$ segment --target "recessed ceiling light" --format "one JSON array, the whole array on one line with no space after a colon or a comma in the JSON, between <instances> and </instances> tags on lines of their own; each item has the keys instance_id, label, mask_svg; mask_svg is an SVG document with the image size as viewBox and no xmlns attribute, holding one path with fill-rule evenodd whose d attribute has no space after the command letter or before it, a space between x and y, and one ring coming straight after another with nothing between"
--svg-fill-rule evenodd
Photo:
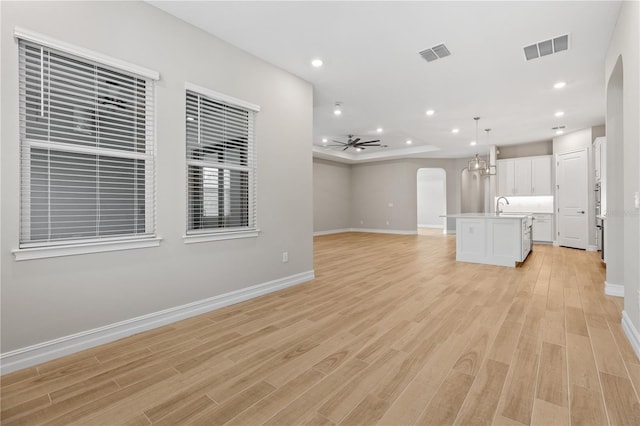
<instances>
[{"instance_id":1,"label":"recessed ceiling light","mask_svg":"<svg viewBox=\"0 0 640 426\"><path fill-rule=\"evenodd\" d=\"M475 141L471 141L470 144L472 146L474 146L478 143Z\"/></svg>"},{"instance_id":2,"label":"recessed ceiling light","mask_svg":"<svg viewBox=\"0 0 640 426\"><path fill-rule=\"evenodd\" d=\"M378 133L382 133L383 132L383 128L380 127L376 129L377 134Z\"/></svg>"},{"instance_id":3,"label":"recessed ceiling light","mask_svg":"<svg viewBox=\"0 0 640 426\"><path fill-rule=\"evenodd\" d=\"M554 133L557 135L561 135L564 134L564 131L562 130L558 130Z\"/></svg>"},{"instance_id":4,"label":"recessed ceiling light","mask_svg":"<svg viewBox=\"0 0 640 426\"><path fill-rule=\"evenodd\" d=\"M327 143L328 141L328 139L327 138L323 138L322 141L323 143Z\"/></svg>"},{"instance_id":5,"label":"recessed ceiling light","mask_svg":"<svg viewBox=\"0 0 640 426\"><path fill-rule=\"evenodd\" d=\"M435 114L435 111L431 109L430 109L426 111L426 115L429 116L431 116Z\"/></svg>"},{"instance_id":6,"label":"recessed ceiling light","mask_svg":"<svg viewBox=\"0 0 640 426\"><path fill-rule=\"evenodd\" d=\"M455 128L450 132L454 133L454 134L459 132L459 129L457 128Z\"/></svg>"},{"instance_id":7,"label":"recessed ceiling light","mask_svg":"<svg viewBox=\"0 0 640 426\"><path fill-rule=\"evenodd\" d=\"M412 144L412 140L408 140L407 139L406 144L410 144L408 145Z\"/></svg>"},{"instance_id":8,"label":"recessed ceiling light","mask_svg":"<svg viewBox=\"0 0 640 426\"><path fill-rule=\"evenodd\" d=\"M361 148L356 148L356 151L359 152L361 151Z\"/></svg>"},{"instance_id":9,"label":"recessed ceiling light","mask_svg":"<svg viewBox=\"0 0 640 426\"><path fill-rule=\"evenodd\" d=\"M565 113L562 111L558 111L555 113L555 117L560 117L564 116Z\"/></svg>"},{"instance_id":10,"label":"recessed ceiling light","mask_svg":"<svg viewBox=\"0 0 640 426\"><path fill-rule=\"evenodd\" d=\"M334 115L338 116L342 114L341 105L341 103L340 102L336 102L335 105L335 107L333 111Z\"/></svg>"},{"instance_id":11,"label":"recessed ceiling light","mask_svg":"<svg viewBox=\"0 0 640 426\"><path fill-rule=\"evenodd\" d=\"M565 87L566 86L566 82L562 81L558 81L560 82L555 83L553 87L556 89L560 89Z\"/></svg>"},{"instance_id":12,"label":"recessed ceiling light","mask_svg":"<svg viewBox=\"0 0 640 426\"><path fill-rule=\"evenodd\" d=\"M322 66L323 65L323 61L321 59L317 58L311 61L312 66L318 68Z\"/></svg>"}]
</instances>

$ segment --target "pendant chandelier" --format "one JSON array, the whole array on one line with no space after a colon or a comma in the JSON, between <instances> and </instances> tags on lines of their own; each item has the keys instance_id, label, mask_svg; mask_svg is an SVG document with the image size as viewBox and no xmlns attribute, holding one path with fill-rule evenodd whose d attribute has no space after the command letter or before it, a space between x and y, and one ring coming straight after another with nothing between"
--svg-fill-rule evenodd
<instances>
[{"instance_id":1,"label":"pendant chandelier","mask_svg":"<svg viewBox=\"0 0 640 426\"><path fill-rule=\"evenodd\" d=\"M481 172L487 168L487 162L476 153L475 157L468 161L468 171L477 171ZM475 141L477 144L478 138L478 122L481 117L474 117L475 123Z\"/></svg>"},{"instance_id":2,"label":"pendant chandelier","mask_svg":"<svg viewBox=\"0 0 640 426\"><path fill-rule=\"evenodd\" d=\"M490 164L490 161L486 161L485 166L480 172L482 176L492 176L496 175L496 166ZM487 145L490 146L489 141L489 132L492 130L489 128L487 129L485 129L485 130L487 137Z\"/></svg>"}]
</instances>

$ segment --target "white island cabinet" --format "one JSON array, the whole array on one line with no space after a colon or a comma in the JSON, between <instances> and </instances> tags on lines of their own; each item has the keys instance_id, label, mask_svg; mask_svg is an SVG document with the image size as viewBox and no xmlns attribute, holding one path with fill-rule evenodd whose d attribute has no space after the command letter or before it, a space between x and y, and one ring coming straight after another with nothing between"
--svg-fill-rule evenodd
<instances>
[{"instance_id":1,"label":"white island cabinet","mask_svg":"<svg viewBox=\"0 0 640 426\"><path fill-rule=\"evenodd\" d=\"M461 261L513 267L519 262L523 262L531 250L531 215L502 215L491 213L466 213L448 216L456 218L456 260Z\"/></svg>"}]
</instances>

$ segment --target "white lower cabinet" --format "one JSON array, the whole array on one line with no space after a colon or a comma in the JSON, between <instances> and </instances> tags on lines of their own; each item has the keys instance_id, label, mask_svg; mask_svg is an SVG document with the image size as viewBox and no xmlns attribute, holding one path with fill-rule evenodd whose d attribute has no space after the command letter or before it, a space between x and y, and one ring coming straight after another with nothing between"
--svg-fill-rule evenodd
<instances>
[{"instance_id":1,"label":"white lower cabinet","mask_svg":"<svg viewBox=\"0 0 640 426\"><path fill-rule=\"evenodd\" d=\"M518 262L523 262L531 250L531 234L526 219L503 217L497 218L472 218L468 217L456 219L456 260L470 262L513 267Z\"/></svg>"},{"instance_id":2,"label":"white lower cabinet","mask_svg":"<svg viewBox=\"0 0 640 426\"><path fill-rule=\"evenodd\" d=\"M532 240L538 242L553 242L553 227L554 221L553 214L533 214L532 236Z\"/></svg>"}]
</instances>

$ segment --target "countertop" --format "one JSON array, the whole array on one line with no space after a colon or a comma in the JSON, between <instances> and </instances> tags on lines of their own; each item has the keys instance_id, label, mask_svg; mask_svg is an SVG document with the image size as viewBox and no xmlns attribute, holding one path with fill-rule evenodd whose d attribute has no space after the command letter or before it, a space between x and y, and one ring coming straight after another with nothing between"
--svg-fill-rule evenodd
<instances>
[{"instance_id":1,"label":"countertop","mask_svg":"<svg viewBox=\"0 0 640 426\"><path fill-rule=\"evenodd\" d=\"M447 214L446 217L451 218L475 218L498 219L523 219L531 216L531 214L505 213L500 214L492 213L460 213L456 214Z\"/></svg>"},{"instance_id":2,"label":"countertop","mask_svg":"<svg viewBox=\"0 0 640 426\"><path fill-rule=\"evenodd\" d=\"M512 214L533 215L552 215L555 213L552 211L513 211L515 212L508 211L504 211L503 214Z\"/></svg>"}]
</instances>

